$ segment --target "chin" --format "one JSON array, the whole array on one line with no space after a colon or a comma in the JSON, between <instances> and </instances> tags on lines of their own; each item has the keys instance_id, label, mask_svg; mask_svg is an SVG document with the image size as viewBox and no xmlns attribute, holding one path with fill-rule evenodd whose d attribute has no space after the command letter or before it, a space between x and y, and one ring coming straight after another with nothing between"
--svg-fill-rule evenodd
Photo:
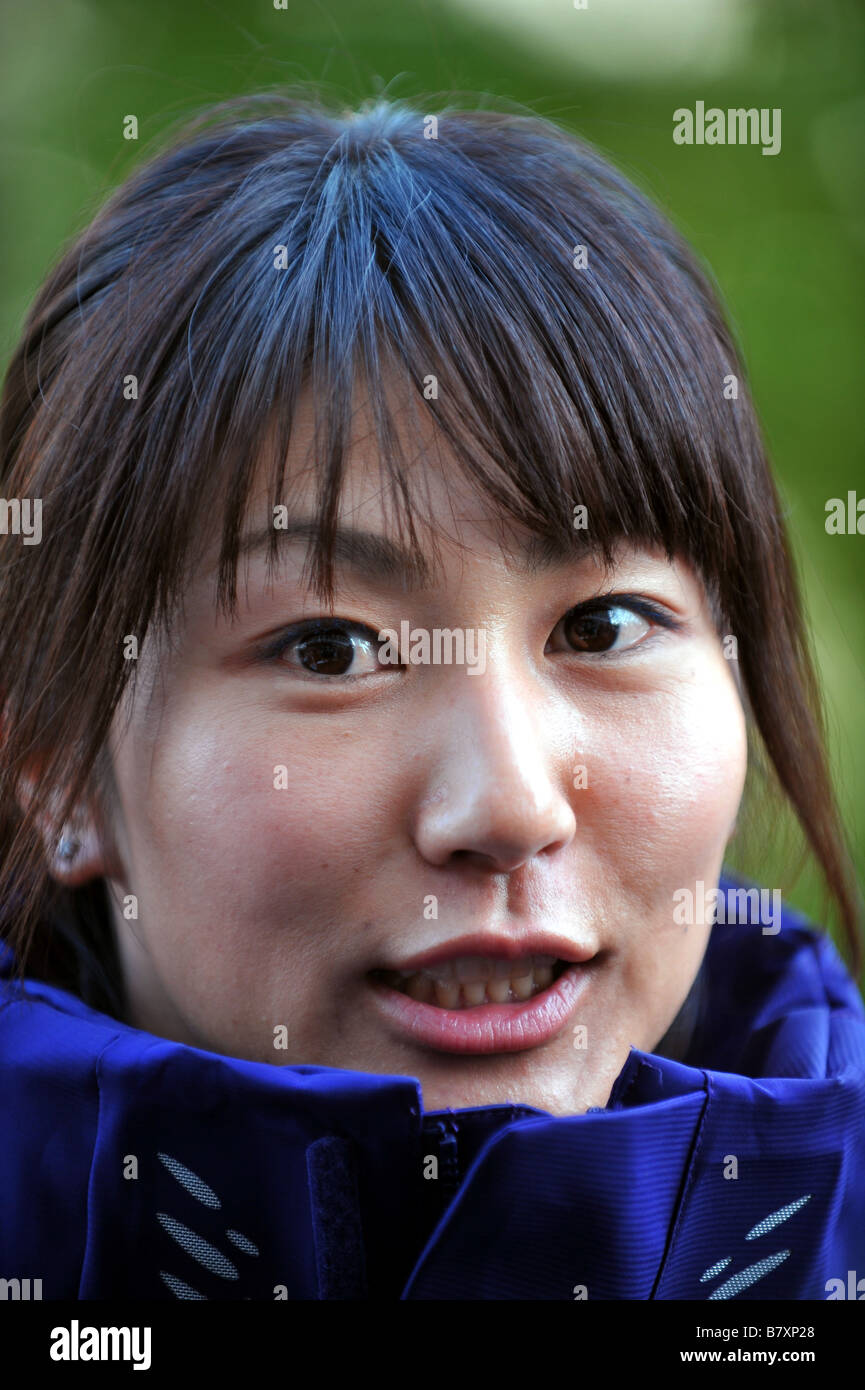
<instances>
[{"instance_id":1,"label":"chin","mask_svg":"<svg viewBox=\"0 0 865 1390\"><path fill-rule=\"evenodd\" d=\"M505 1060L496 1057L461 1059L449 1063L450 1075L444 1075L438 1066L432 1076L427 1069L418 1068L413 1073L421 1083L424 1111L462 1109L502 1105L522 1105L559 1115L584 1113L590 1106L605 1106L613 1082L599 1085L596 1077L590 1082L569 1076L543 1073L543 1068L527 1054L512 1054Z\"/></svg>"}]
</instances>

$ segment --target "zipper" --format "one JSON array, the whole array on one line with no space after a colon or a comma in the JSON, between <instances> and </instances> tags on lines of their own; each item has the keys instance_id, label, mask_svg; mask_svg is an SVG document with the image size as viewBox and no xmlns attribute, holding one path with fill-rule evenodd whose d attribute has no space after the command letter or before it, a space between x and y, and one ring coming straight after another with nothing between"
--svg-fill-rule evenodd
<instances>
[{"instance_id":1,"label":"zipper","mask_svg":"<svg viewBox=\"0 0 865 1390\"><path fill-rule=\"evenodd\" d=\"M440 1205L445 1206L456 1193L461 1180L458 1143L458 1124L452 1115L439 1115L434 1117L424 1117L422 1129L424 1145L423 1159L425 1167L430 1157L436 1158L436 1175L429 1175L430 1186L435 1183Z\"/></svg>"}]
</instances>

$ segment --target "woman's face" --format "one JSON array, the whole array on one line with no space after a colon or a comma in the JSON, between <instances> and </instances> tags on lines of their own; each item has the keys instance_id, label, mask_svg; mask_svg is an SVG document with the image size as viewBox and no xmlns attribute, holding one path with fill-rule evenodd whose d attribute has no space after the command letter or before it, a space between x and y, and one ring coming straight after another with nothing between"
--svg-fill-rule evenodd
<instances>
[{"instance_id":1,"label":"woman's face","mask_svg":"<svg viewBox=\"0 0 865 1390\"><path fill-rule=\"evenodd\" d=\"M424 473L431 519L443 530L437 571L431 553L392 554L377 463L367 466L357 438L339 515L346 531L332 615L300 583L307 542L285 534L281 570L268 588L263 550L251 550L239 576L240 613L234 624L215 611L215 574L201 569L170 652L143 643L136 699L117 713L112 741L119 807L113 828L112 906L134 1024L155 1033L219 1053L276 1064L307 1063L420 1078L426 1109L520 1101L561 1115L604 1104L631 1047L655 1048L679 1010L699 969L710 928L674 923L675 890L716 884L742 792L746 763L745 723L734 677L693 572L654 553L623 549L611 575L588 556L530 565L516 530L503 553L495 516L438 455ZM445 629L464 633L467 659L381 663L376 634L407 623L415 658L425 656L416 635ZM304 472L290 502L290 522L312 514L313 478ZM272 519L261 490L244 533L266 530ZM288 631L314 618L332 618L337 631L324 637ZM306 410L298 426L299 466L312 425ZM128 893L137 896L138 920L126 920L121 904Z\"/></svg>"}]
</instances>

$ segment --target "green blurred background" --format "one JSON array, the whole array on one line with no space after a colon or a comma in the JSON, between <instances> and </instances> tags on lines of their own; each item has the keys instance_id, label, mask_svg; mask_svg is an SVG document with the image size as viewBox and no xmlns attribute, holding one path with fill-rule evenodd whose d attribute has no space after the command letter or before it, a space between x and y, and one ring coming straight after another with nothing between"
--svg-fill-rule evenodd
<instances>
[{"instance_id":1,"label":"green blurred background","mask_svg":"<svg viewBox=\"0 0 865 1390\"><path fill-rule=\"evenodd\" d=\"M743 352L786 506L826 693L833 766L860 876L865 881L865 622L862 600L865 536L826 535L825 503L854 489L865 497L862 439L865 384L865 6L857 0L588 0L584 10L565 0L289 0L278 10L271 0L147 0L146 5L125 0L0 0L0 237L0 369L5 369L30 299L64 242L88 220L105 195L147 152L148 142L190 110L233 94L301 81L322 84L347 105L374 94L423 99L421 110L436 110L435 97L456 91L510 102L569 125L593 142L661 205L711 267ZM675 146L671 113L700 99L708 106L782 108L782 152L764 157L759 146ZM766 884L790 887L791 852L773 817L763 817L731 861ZM818 920L826 920L818 874L808 866L789 897ZM122 139L122 118L131 112L139 118L139 141Z\"/></svg>"}]
</instances>

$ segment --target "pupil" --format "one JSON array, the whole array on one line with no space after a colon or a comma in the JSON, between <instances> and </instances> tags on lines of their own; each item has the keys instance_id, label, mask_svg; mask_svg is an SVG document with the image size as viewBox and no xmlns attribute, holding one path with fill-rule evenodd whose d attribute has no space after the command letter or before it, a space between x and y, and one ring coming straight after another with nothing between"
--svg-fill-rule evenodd
<instances>
[{"instance_id":1,"label":"pupil","mask_svg":"<svg viewBox=\"0 0 865 1390\"><path fill-rule=\"evenodd\" d=\"M301 663L306 669L317 673L333 675L344 674L353 661L354 649L350 636L337 630L323 634L317 634L306 639L299 645L298 652Z\"/></svg>"},{"instance_id":2,"label":"pupil","mask_svg":"<svg viewBox=\"0 0 865 1390\"><path fill-rule=\"evenodd\" d=\"M568 625L568 639L574 646L586 651L600 651L607 650L613 645L618 634L618 625L605 616L597 615L582 615L572 619Z\"/></svg>"}]
</instances>

